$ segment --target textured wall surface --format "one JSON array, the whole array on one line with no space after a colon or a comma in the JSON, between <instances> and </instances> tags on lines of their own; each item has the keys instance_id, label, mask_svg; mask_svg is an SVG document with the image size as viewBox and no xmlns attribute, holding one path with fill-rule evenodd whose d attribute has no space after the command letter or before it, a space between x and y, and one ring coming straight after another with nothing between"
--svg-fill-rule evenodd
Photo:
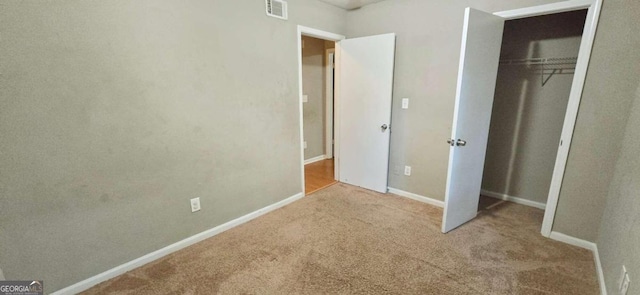
<instances>
[{"instance_id":1,"label":"textured wall surface","mask_svg":"<svg viewBox=\"0 0 640 295\"><path fill-rule=\"evenodd\" d=\"M313 0L289 1L289 21L283 21L265 16L264 1L139 1L125 0L103 1L66 1L6 1L0 4L1 51L0 64L0 265L7 279L43 279L48 292L60 289L180 240L301 192L297 48L297 24L343 34L346 14L344 10ZM201 197L202 211L190 213L189 198Z\"/></svg>"},{"instance_id":2,"label":"textured wall surface","mask_svg":"<svg viewBox=\"0 0 640 295\"><path fill-rule=\"evenodd\" d=\"M604 89L600 98L607 101L622 103L626 107L629 100L633 101L625 133L617 138L622 147L606 197L606 206L599 229L597 243L609 294L617 294L622 265L626 266L630 276L631 282L628 294L640 294L640 224L640 51L630 48L640 48L640 23L636 20L640 19L640 2L630 1L606 1L603 16L608 16L602 20L601 25L612 33L601 36L603 42L610 42L610 47L603 50L601 59L608 58L612 66L600 70L614 77L603 82ZM599 155L593 155L592 166L599 163ZM603 174L609 171L601 171L600 177L608 179L610 174ZM595 192L586 192L588 198ZM578 211L583 208L572 204ZM575 197L574 202L578 203L580 199ZM608 136L602 132L601 137ZM600 193L600 188L594 193ZM613 135L620 135L617 131Z\"/></svg>"},{"instance_id":3,"label":"textured wall surface","mask_svg":"<svg viewBox=\"0 0 640 295\"><path fill-rule=\"evenodd\" d=\"M501 64L499 68L490 129L483 179L482 188L489 191L521 198L546 204L571 87L574 74L554 74L542 87L541 66L533 66ZM552 58L577 57L586 16L586 10L515 20L506 22L500 59ZM543 77L548 79L549 71Z\"/></svg>"},{"instance_id":4,"label":"textured wall surface","mask_svg":"<svg viewBox=\"0 0 640 295\"><path fill-rule=\"evenodd\" d=\"M640 127L640 80L640 76L628 77L630 83L639 86L635 96L630 118L622 141L623 145L615 170L607 199L607 206L602 218L602 223L600 227L600 232L597 242L602 263L609 294L617 294L618 286L622 271L622 265L626 266L631 282L628 294L640 294L640 266L640 208ZM635 61L640 64L640 58Z\"/></svg>"},{"instance_id":5,"label":"textured wall surface","mask_svg":"<svg viewBox=\"0 0 640 295\"><path fill-rule=\"evenodd\" d=\"M302 64L303 94L306 94L309 102L303 103L303 115L304 139L307 143L307 148L304 152L304 158L308 159L324 155L325 144L324 140L325 120L325 78L324 80L325 70L324 63L325 41L320 39L304 36L304 47L302 50Z\"/></svg>"},{"instance_id":6,"label":"textured wall surface","mask_svg":"<svg viewBox=\"0 0 640 295\"><path fill-rule=\"evenodd\" d=\"M637 78L640 74L640 51L633 49L640 46L638 20L640 16L638 2L630 0L611 0L604 2L578 116L554 222L553 230L582 239L595 242L598 236L598 231L605 206L609 187L620 150L622 146L622 140L637 86Z\"/></svg>"}]
</instances>

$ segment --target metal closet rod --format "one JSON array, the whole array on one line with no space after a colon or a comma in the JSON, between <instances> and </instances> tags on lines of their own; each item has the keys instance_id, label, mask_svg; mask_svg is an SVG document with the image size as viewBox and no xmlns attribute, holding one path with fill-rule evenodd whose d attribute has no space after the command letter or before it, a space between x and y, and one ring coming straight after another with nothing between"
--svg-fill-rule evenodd
<instances>
[{"instance_id":1,"label":"metal closet rod","mask_svg":"<svg viewBox=\"0 0 640 295\"><path fill-rule=\"evenodd\" d=\"M500 64L509 65L575 65L577 62L577 57L556 57L552 58L537 58L515 59L506 59L500 60Z\"/></svg>"},{"instance_id":2,"label":"metal closet rod","mask_svg":"<svg viewBox=\"0 0 640 295\"><path fill-rule=\"evenodd\" d=\"M545 86L552 76L556 74L574 74L570 70L574 70L577 62L577 57L558 57L554 58L538 58L516 59L508 59L500 60L500 65L516 65L537 66L536 69L540 71L541 77L541 86ZM551 72L545 78L545 73L549 71Z\"/></svg>"}]
</instances>

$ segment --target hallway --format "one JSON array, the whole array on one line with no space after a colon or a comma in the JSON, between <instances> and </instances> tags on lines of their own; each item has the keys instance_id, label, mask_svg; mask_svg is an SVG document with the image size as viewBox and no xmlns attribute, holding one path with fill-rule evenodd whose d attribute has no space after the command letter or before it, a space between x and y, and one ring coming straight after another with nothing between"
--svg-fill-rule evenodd
<instances>
[{"instance_id":1,"label":"hallway","mask_svg":"<svg viewBox=\"0 0 640 295\"><path fill-rule=\"evenodd\" d=\"M316 162L305 165L305 195L308 195L322 189L334 184L337 183L334 176L334 159L327 159L320 161Z\"/></svg>"}]
</instances>

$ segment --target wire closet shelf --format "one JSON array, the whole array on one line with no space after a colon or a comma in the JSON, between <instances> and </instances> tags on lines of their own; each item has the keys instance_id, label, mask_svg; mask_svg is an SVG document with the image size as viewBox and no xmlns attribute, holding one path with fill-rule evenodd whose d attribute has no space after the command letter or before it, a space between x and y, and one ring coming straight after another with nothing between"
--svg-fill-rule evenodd
<instances>
[{"instance_id":1,"label":"wire closet shelf","mask_svg":"<svg viewBox=\"0 0 640 295\"><path fill-rule=\"evenodd\" d=\"M525 66L533 70L541 75L541 85L545 86L552 76L559 74L574 74L577 61L577 57L557 57L555 58L538 58L516 59L508 59L500 60L500 65L517 66Z\"/></svg>"}]
</instances>

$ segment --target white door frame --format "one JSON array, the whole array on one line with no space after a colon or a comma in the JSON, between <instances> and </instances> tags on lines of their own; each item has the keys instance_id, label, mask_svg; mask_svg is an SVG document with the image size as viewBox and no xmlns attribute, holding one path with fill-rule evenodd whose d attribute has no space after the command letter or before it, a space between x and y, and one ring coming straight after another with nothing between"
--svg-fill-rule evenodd
<instances>
[{"instance_id":1,"label":"white door frame","mask_svg":"<svg viewBox=\"0 0 640 295\"><path fill-rule=\"evenodd\" d=\"M334 86L336 90L339 88L338 77L339 79L339 45L338 41L345 39L345 36L308 27L297 25L297 42L298 52L297 56L298 64L299 107L300 145L301 188L301 192L304 194L305 190L304 163L304 153L303 110L303 90L302 67L302 35L336 42L335 51L336 65L335 78L336 82ZM338 171L339 163L339 143L337 139L334 144L334 149L335 153L334 158L334 178L339 179ZM335 126L339 126L339 111L335 111L334 115ZM339 96L335 95L334 99L335 103L334 109L336 109L339 101ZM335 128L334 138L338 138L339 128Z\"/></svg>"},{"instance_id":2,"label":"white door frame","mask_svg":"<svg viewBox=\"0 0 640 295\"><path fill-rule=\"evenodd\" d=\"M571 0L556 3L493 13L508 20L586 9L588 10L582 37L574 76L561 136L551 183L541 231L543 236L550 237L555 216L570 147L587 73L590 58L602 4L602 0Z\"/></svg>"},{"instance_id":3,"label":"white door frame","mask_svg":"<svg viewBox=\"0 0 640 295\"><path fill-rule=\"evenodd\" d=\"M325 158L329 159L333 158L333 144L334 108L333 104L334 94L334 74L335 48L330 48L325 50L325 54L326 58L325 63L325 116Z\"/></svg>"}]
</instances>

